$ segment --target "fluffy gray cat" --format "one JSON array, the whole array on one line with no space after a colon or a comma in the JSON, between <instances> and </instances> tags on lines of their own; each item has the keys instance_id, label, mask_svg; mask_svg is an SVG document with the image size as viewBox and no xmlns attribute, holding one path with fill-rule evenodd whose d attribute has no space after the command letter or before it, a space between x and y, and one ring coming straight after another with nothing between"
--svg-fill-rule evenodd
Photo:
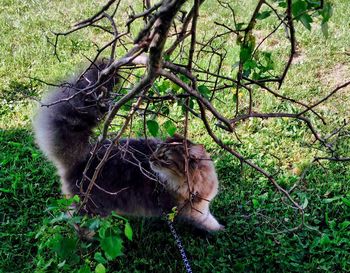
<instances>
[{"instance_id":1,"label":"fluffy gray cat","mask_svg":"<svg viewBox=\"0 0 350 273\"><path fill-rule=\"evenodd\" d=\"M223 228L209 211L209 202L217 195L218 181L214 166L203 146L194 144L188 140L189 156L188 162L189 166L188 183L185 174L185 152L182 137L176 136L165 141L154 139L123 139L113 150L96 181L97 186L93 187L85 208L86 213L105 216L114 211L122 215L151 216L159 216L164 212L169 212L175 205L178 209L180 218L189 220L198 227L210 231L215 231ZM90 137L94 128L108 110L105 99L105 95L111 92L116 83L116 77L109 78L98 88L93 91L83 91L90 85L96 83L102 70L106 67L105 63L99 62L86 71L80 78L67 87L57 88L44 99L43 104L52 106L41 106L34 120L34 129L37 143L41 149L56 167L61 178L63 193L69 196L77 194L83 198L89 183L88 179L82 180L84 169L90 157L93 145L90 141ZM95 169L110 143L105 141L94 158L87 173L87 177L92 177ZM189 202L189 184L192 192L192 202Z\"/></svg>"}]
</instances>

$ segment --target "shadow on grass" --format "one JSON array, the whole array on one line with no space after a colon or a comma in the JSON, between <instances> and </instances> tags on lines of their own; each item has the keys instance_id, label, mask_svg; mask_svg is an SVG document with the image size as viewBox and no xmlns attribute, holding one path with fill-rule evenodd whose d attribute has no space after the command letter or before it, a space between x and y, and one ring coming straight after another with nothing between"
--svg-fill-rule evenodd
<instances>
[{"instance_id":1,"label":"shadow on grass","mask_svg":"<svg viewBox=\"0 0 350 273\"><path fill-rule=\"evenodd\" d=\"M59 188L54 169L44 158L35 146L32 134L28 131L23 129L5 131L0 129L0 218L1 223L0 238L1 242L0 249L0 266L1 272L34 272L35 266L35 259L37 247L35 237L36 233L40 227L45 216L48 216L44 212L49 198L59 196Z\"/></svg>"},{"instance_id":2,"label":"shadow on grass","mask_svg":"<svg viewBox=\"0 0 350 273\"><path fill-rule=\"evenodd\" d=\"M267 235L299 224L299 213L281 203L281 197L272 186L261 182L256 175L248 173L243 180L239 175L239 165L229 158L221 157L217 167L222 189L213 204L213 213L226 227L225 231L214 234L206 234L185 224L176 224L177 230L181 237L194 272L350 272L350 231L350 208L346 202L349 198L350 188L349 182L350 174L349 168L341 164L329 163L326 171L317 165L310 166L306 179L307 183L302 184L294 194L294 198L307 205L305 210L307 223L316 228L319 233L305 228L294 233ZM60 196L58 178L53 167L44 158L35 146L32 134L25 130L0 131L0 215L1 223L0 268L5 272L36 272L36 257L38 241L34 238L48 214L44 211L47 207L49 198ZM125 244L124 255L109 263L108 267L120 272L184 272L182 261L174 240L165 222L159 219L131 219L134 235L133 241ZM53 272L65 272L58 268Z\"/></svg>"}]
</instances>

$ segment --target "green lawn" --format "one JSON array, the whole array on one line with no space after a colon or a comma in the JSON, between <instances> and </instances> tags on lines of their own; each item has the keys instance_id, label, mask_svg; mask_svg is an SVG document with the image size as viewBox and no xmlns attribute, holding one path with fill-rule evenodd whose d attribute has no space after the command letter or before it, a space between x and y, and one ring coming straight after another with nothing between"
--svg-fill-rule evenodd
<instances>
[{"instance_id":1,"label":"green lawn","mask_svg":"<svg viewBox=\"0 0 350 273\"><path fill-rule=\"evenodd\" d=\"M252 120L242 124L236 129L244 144L232 139L231 135L215 130L221 138L254 162L273 173L278 172L276 177L281 186L288 188L298 181L302 170L306 175L293 192L293 197L306 207L305 216L307 227L292 233L278 233L283 230L297 226L300 221L299 215L285 204L283 198L266 179L246 166L242 170L238 161L220 150L204 133L204 128L197 119L191 119L190 138L204 144L214 158L220 182L220 192L213 204L213 213L226 227L225 231L212 235L205 234L185 224L175 224L181 236L194 272L350 272L350 169L348 164L323 161L322 165L312 162L313 155L323 155L309 146L312 136L305 126L298 122L282 119L268 121ZM51 253L39 253L42 237L36 236L43 226L49 226L53 217L47 209L60 194L60 186L54 168L42 155L34 143L30 122L36 105L22 94L39 97L48 88L43 84L33 81L29 77L39 78L49 82L56 82L76 72L76 67L85 62L82 54L92 57L95 51L92 41L102 34L98 31L84 31L61 41L59 49L61 63L56 59L46 38L52 30L65 30L75 22L92 14L97 4L93 1L30 1L0 0L0 133L0 272L66 272L63 265L59 269L54 262L44 270L42 258L49 260ZM298 55L280 92L310 104L350 78L350 38L349 34L350 2L346 0L333 0L334 13L329 24L329 39L324 38L317 22L310 32L297 23ZM134 234L133 242L125 242L124 255L108 263L109 272L184 272L180 255L166 223L161 220L130 219ZM321 125L314 117L309 116L323 132L332 132L345 119L350 119L349 92L347 88L316 109L326 118L327 125ZM254 91L259 103L256 108L266 111L293 111L289 103L279 101L259 91ZM263 49L274 51L277 70L281 68L287 44L283 42L276 43L285 36L281 29ZM199 24L201 38L206 28L205 21L219 20L227 14L217 14L218 5L215 1L209 0L204 4L202 14L203 24ZM245 21L256 1L235 1L239 20ZM345 128L344 136L335 143L344 156L350 156L349 128ZM227 40L230 60L234 63L239 60L237 47L233 36ZM258 23L256 36L264 35L274 26L271 18ZM83 258L94 267L96 263L92 254ZM225 69L230 73L231 66L227 65ZM123 19L117 22L123 26Z\"/></svg>"}]
</instances>

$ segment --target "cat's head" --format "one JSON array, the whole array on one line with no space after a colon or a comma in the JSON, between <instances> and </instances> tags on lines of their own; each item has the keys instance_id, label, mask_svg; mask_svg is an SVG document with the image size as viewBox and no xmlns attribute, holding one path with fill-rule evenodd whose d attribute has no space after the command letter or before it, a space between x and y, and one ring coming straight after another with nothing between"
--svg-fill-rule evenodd
<instances>
[{"instance_id":1,"label":"cat's head","mask_svg":"<svg viewBox=\"0 0 350 273\"><path fill-rule=\"evenodd\" d=\"M161 175L168 177L174 177L181 178L185 177L185 162L186 154L184 142L184 138L176 134L173 138L169 138L163 143L159 144L157 148L150 158L150 165L153 170ZM188 170L190 174L197 169L202 159L203 160L210 160L209 156L206 152L203 146L199 144L195 144L187 140L186 139L187 144L188 154Z\"/></svg>"}]
</instances>

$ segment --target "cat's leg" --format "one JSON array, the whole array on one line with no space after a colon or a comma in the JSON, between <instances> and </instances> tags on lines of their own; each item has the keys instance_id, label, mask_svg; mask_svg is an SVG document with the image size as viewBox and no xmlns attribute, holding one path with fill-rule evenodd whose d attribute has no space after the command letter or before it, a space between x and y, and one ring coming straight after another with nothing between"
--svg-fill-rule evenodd
<instances>
[{"instance_id":1,"label":"cat's leg","mask_svg":"<svg viewBox=\"0 0 350 273\"><path fill-rule=\"evenodd\" d=\"M209 207L209 202L205 201L202 201L199 203L194 204L192 209L189 207L183 216L188 219L192 222L197 226L207 231L212 232L222 230L224 229L224 226L220 224L210 212Z\"/></svg>"},{"instance_id":2,"label":"cat's leg","mask_svg":"<svg viewBox=\"0 0 350 273\"><path fill-rule=\"evenodd\" d=\"M225 227L221 225L210 212L209 210L207 214L207 215L204 216L199 218L195 218L195 224L204 229L208 231L217 231L225 229L223 228Z\"/></svg>"}]
</instances>

